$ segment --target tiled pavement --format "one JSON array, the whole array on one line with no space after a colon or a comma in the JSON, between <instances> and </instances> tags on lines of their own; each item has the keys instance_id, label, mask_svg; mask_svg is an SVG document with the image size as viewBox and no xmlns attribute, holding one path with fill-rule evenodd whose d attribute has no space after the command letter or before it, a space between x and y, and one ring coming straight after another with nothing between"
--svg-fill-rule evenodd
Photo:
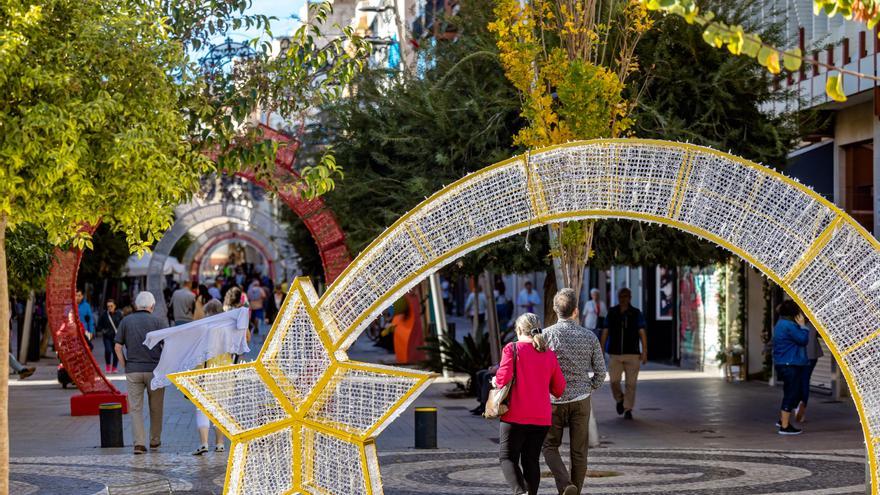
<instances>
[{"instance_id":1,"label":"tiled pavement","mask_svg":"<svg viewBox=\"0 0 880 495\"><path fill-rule=\"evenodd\" d=\"M834 403L819 395L814 396L805 434L798 437L779 437L772 426L781 391L756 382L729 384L701 374L653 366L641 374L635 422L618 419L607 387L600 390L594 399L603 446L591 451L591 468L597 476L588 481L588 493L760 494L785 493L812 495L865 492L863 440L852 404ZM98 418L70 418L67 403L76 390L62 390L54 380L54 366L43 359L36 375L25 381L10 382L11 470L12 494L67 495L115 493L167 493L169 485L175 492L209 494L221 492L227 454L188 455L197 444L192 405L176 390L167 388L163 443L160 452L134 458L129 449L100 449ZM473 399L450 399L445 394L455 386L442 382L432 386L413 406L431 405L439 407L438 451L413 450L414 417L408 410L378 438L385 492L389 495L431 494L475 495L507 493L497 468L497 423L472 416L466 411L474 405ZM352 351L352 359L379 361L391 358L362 341ZM541 494L554 493L552 479L545 480ZM130 443L131 436L127 416L124 436ZM122 376L114 382L124 389Z\"/></svg>"}]
</instances>

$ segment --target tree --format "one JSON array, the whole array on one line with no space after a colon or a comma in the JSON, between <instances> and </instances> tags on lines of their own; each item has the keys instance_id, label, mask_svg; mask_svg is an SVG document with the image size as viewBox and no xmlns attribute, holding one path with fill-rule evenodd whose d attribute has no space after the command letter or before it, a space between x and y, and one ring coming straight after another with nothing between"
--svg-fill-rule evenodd
<instances>
[{"instance_id":1,"label":"tree","mask_svg":"<svg viewBox=\"0 0 880 495\"><path fill-rule=\"evenodd\" d=\"M125 235L130 250L145 251L171 224L173 207L198 188L198 177L218 166L226 171L254 168L259 176L272 177L275 145L260 138L259 129L248 122L260 107L277 109L296 116L297 110L332 99L362 65L368 48L348 31L322 48L314 43L320 27L308 23L296 32L288 58L289 68L268 53L268 43L254 43L254 56L227 73L203 71L191 61L190 52L206 45L210 39L242 26L268 29L269 18L245 14L251 3L247 0L210 0L149 2L141 0L5 0L0 3L0 163L0 349L8 349L9 295L5 237L27 223L43 229L52 246L92 247L86 225L106 224ZM300 186L306 196L329 191L338 170L326 154L307 171ZM0 372L0 493L8 492L7 372ZM311 5L317 23L329 13L329 4ZM288 94L303 98L295 100L283 98Z\"/></svg>"},{"instance_id":2,"label":"tree","mask_svg":"<svg viewBox=\"0 0 880 495\"><path fill-rule=\"evenodd\" d=\"M453 43L440 42L419 50L420 66L427 67L420 76L406 74L399 80L389 78L384 71L370 71L359 79L352 97L324 107L319 126L315 127L306 142L325 143L332 147L339 163L345 167L346 177L324 199L340 219L352 252L360 251L390 224L428 195L467 173L509 157L511 137L520 124L518 98L513 88L504 78L492 37L486 30L491 10L491 0L474 0L462 4L459 14L448 21L456 24L460 37Z\"/></svg>"},{"instance_id":3,"label":"tree","mask_svg":"<svg viewBox=\"0 0 880 495\"><path fill-rule=\"evenodd\" d=\"M496 18L488 27L495 33L506 76L519 91L522 102L522 115L528 123L514 138L515 144L538 148L580 139L624 136L633 124L631 113L636 104L638 92L627 87L639 67L635 53L639 40L654 24L645 6L636 0L613 2L570 0L500 0L494 10ZM551 248L562 284L580 294L584 267L590 257L596 222L591 220L549 225ZM552 321L553 312L546 312Z\"/></svg>"}]
</instances>

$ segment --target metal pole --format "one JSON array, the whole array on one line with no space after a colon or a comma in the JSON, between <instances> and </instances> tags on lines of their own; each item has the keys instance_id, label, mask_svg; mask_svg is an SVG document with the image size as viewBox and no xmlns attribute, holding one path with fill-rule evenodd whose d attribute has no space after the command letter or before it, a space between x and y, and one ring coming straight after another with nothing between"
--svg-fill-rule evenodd
<instances>
[{"instance_id":1,"label":"metal pole","mask_svg":"<svg viewBox=\"0 0 880 495\"><path fill-rule=\"evenodd\" d=\"M439 275L436 272L429 277L432 305L434 313L435 323L438 339L441 343L441 354L442 370L444 378L448 378L450 375L447 365L446 360L443 356L442 351L442 343L447 334L447 324L445 316L445 309L442 297L442 292Z\"/></svg>"}]
</instances>

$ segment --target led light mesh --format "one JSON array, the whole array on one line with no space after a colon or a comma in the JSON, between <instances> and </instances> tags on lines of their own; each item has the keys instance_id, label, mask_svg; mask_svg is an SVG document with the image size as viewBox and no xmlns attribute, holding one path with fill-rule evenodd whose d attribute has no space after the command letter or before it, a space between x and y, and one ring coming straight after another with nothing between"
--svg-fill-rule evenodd
<instances>
[{"instance_id":1,"label":"led light mesh","mask_svg":"<svg viewBox=\"0 0 880 495\"><path fill-rule=\"evenodd\" d=\"M292 290L289 296L291 300L287 305L276 328L266 346L264 354L261 359L269 373L291 402L296 405L302 402L330 364L329 356L321 341L298 292Z\"/></svg>"},{"instance_id":2,"label":"led light mesh","mask_svg":"<svg viewBox=\"0 0 880 495\"><path fill-rule=\"evenodd\" d=\"M445 255L452 249L515 223L527 221L533 214L526 192L526 173L521 163L514 162L479 175L475 175L455 186L386 233L375 246L353 262L353 266L334 286L334 291L322 300L322 311L333 318L337 327L331 330L336 340L361 317L361 322L350 337L340 346L346 348L353 341L357 334L383 308L379 305L368 311L369 307L383 295L388 299L387 291L425 267L429 261Z\"/></svg>"},{"instance_id":3,"label":"led light mesh","mask_svg":"<svg viewBox=\"0 0 880 495\"><path fill-rule=\"evenodd\" d=\"M793 287L808 303L824 328L828 329L837 347L844 351L880 329L880 256L873 244L859 234L855 227L847 223L842 223L815 258L793 282Z\"/></svg>"},{"instance_id":4,"label":"led light mesh","mask_svg":"<svg viewBox=\"0 0 880 495\"><path fill-rule=\"evenodd\" d=\"M295 433L293 428L286 428L264 436L257 437L249 441L235 444L232 453L231 473L226 494L281 494L288 493L294 488L293 471L293 462L294 444L293 437Z\"/></svg>"},{"instance_id":5,"label":"led light mesh","mask_svg":"<svg viewBox=\"0 0 880 495\"><path fill-rule=\"evenodd\" d=\"M278 421L288 419L289 416L261 379L252 365L222 368L206 373L177 376L176 383L207 409L210 414L219 421L230 434L234 435Z\"/></svg>"},{"instance_id":6,"label":"led light mesh","mask_svg":"<svg viewBox=\"0 0 880 495\"><path fill-rule=\"evenodd\" d=\"M356 445L308 428L304 426L303 431L302 458L304 461L302 467L302 487L305 492L316 495L367 495L367 483L371 483L362 467L360 447Z\"/></svg>"},{"instance_id":7,"label":"led light mesh","mask_svg":"<svg viewBox=\"0 0 880 495\"><path fill-rule=\"evenodd\" d=\"M359 435L364 435L403 397L428 376L421 378L406 378L357 369L338 368L331 382L324 388L315 405L308 414L309 419L333 425ZM375 436L380 432L374 432Z\"/></svg>"}]
</instances>

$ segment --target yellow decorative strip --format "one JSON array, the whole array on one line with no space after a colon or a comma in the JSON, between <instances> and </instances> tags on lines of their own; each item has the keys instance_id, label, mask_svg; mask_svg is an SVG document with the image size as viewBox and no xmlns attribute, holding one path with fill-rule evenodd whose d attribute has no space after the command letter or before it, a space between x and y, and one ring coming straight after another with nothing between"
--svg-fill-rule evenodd
<instances>
[{"instance_id":1,"label":"yellow decorative strip","mask_svg":"<svg viewBox=\"0 0 880 495\"><path fill-rule=\"evenodd\" d=\"M296 412L294 407L290 400L278 385L275 380L265 368L261 362L257 361L255 368L258 374L283 408L291 418L294 416Z\"/></svg>"},{"instance_id":2,"label":"yellow decorative strip","mask_svg":"<svg viewBox=\"0 0 880 495\"><path fill-rule=\"evenodd\" d=\"M689 150L685 150L683 159L679 169L672 196L670 199L668 211L668 217L673 219L678 218L680 211L680 205L683 201L684 194L684 190L687 184L687 180L690 174L693 159L693 155Z\"/></svg>"},{"instance_id":3,"label":"yellow decorative strip","mask_svg":"<svg viewBox=\"0 0 880 495\"><path fill-rule=\"evenodd\" d=\"M431 258L427 254L423 248L420 241L415 233L413 232L411 223L405 223L404 226L404 230L410 239L412 243L416 248L422 257L425 262L429 262Z\"/></svg>"},{"instance_id":4,"label":"yellow decorative strip","mask_svg":"<svg viewBox=\"0 0 880 495\"><path fill-rule=\"evenodd\" d=\"M257 437L263 436L267 434L282 430L290 426L294 426L296 423L296 418L288 418L288 419L272 422L264 425L260 427L243 432L233 437L237 441L246 442Z\"/></svg>"},{"instance_id":5,"label":"yellow decorative strip","mask_svg":"<svg viewBox=\"0 0 880 495\"><path fill-rule=\"evenodd\" d=\"M790 284L804 271L811 261L813 261L821 250L826 246L837 229L843 220L841 216L836 216L823 231L813 242L805 252L783 278L786 283Z\"/></svg>"},{"instance_id":6,"label":"yellow decorative strip","mask_svg":"<svg viewBox=\"0 0 880 495\"><path fill-rule=\"evenodd\" d=\"M880 336L880 328L859 341L848 348L842 352L842 356L846 356L863 346L877 337Z\"/></svg>"},{"instance_id":7,"label":"yellow decorative strip","mask_svg":"<svg viewBox=\"0 0 880 495\"><path fill-rule=\"evenodd\" d=\"M366 492L367 495L373 495L372 482L369 470L365 447L363 444L358 446L360 462L362 471L362 479L364 480Z\"/></svg>"}]
</instances>

